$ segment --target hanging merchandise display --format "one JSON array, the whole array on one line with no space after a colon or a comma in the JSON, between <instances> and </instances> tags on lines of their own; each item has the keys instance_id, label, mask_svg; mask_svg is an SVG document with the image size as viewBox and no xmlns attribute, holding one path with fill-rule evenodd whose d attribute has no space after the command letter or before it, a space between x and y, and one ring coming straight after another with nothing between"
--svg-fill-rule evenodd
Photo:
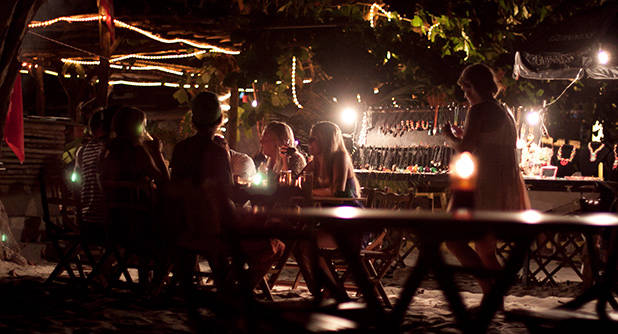
<instances>
[{"instance_id":1,"label":"hanging merchandise display","mask_svg":"<svg viewBox=\"0 0 618 334\"><path fill-rule=\"evenodd\" d=\"M561 145L558 150L557 154L557 158L561 166L565 166L572 162L575 156L577 149L574 147L571 148L571 152L568 158L565 159L563 154L563 150L565 145Z\"/></svg>"},{"instance_id":2,"label":"hanging merchandise display","mask_svg":"<svg viewBox=\"0 0 618 334\"><path fill-rule=\"evenodd\" d=\"M595 149L593 149L592 145L592 141L588 143L588 147L590 154L590 162L595 162L597 159L597 154L606 146L602 143L601 142L600 146Z\"/></svg>"},{"instance_id":3,"label":"hanging merchandise display","mask_svg":"<svg viewBox=\"0 0 618 334\"><path fill-rule=\"evenodd\" d=\"M363 116L363 124L357 134L357 142L361 145L354 155L354 165L360 170L415 174L434 174L447 172L451 157L454 153L453 149L447 146L440 130L447 122L454 123L456 118L465 116L459 115L466 112L466 108L451 104L452 105L431 108L423 106L414 107L386 106L370 108Z\"/></svg>"}]
</instances>

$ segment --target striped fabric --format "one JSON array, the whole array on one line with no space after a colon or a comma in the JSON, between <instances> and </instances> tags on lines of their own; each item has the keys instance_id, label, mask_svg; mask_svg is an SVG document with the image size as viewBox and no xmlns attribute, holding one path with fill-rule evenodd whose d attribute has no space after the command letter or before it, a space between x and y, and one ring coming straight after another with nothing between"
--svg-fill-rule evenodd
<instances>
[{"instance_id":1,"label":"striped fabric","mask_svg":"<svg viewBox=\"0 0 618 334\"><path fill-rule=\"evenodd\" d=\"M105 147L105 142L96 139L91 141L82 147L79 157L80 167L81 167L82 187L81 191L82 221L90 223L103 223L105 218L104 205L104 196L99 178L100 173L99 166L100 156Z\"/></svg>"}]
</instances>

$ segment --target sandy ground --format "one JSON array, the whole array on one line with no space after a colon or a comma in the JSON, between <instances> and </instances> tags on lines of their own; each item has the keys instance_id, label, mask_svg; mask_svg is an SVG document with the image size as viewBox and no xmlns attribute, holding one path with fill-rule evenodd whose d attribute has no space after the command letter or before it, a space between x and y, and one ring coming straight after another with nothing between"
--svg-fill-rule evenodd
<instances>
[{"instance_id":1,"label":"sandy ground","mask_svg":"<svg viewBox=\"0 0 618 334\"><path fill-rule=\"evenodd\" d=\"M194 331L188 320L186 304L179 298L160 298L156 299L140 296L128 290L115 289L105 294L90 290L86 292L60 283L44 286L43 281L53 269L54 263L22 266L7 262L0 262L0 295L2 299L0 315L0 333L109 333L113 332L134 333L188 333ZM437 283L430 276L422 285L408 310L402 331L406 333L458 333L446 301L437 287ZM558 274L559 282L557 286L527 286L520 282L511 289L505 301L505 309L543 309L555 307L569 300L581 290L581 284L574 275L566 272ZM480 289L470 276L458 275L458 284L466 305L476 305L481 301ZM498 313L491 324L490 333L528 333L523 323L505 321L503 313ZM410 268L397 268L392 278L385 279L386 291L394 302L399 292L401 283L406 278ZM284 286L276 286L274 292L276 301L309 299L310 295L304 287L293 290ZM283 279L294 277L295 273L291 270L284 272ZM592 310L592 305L587 305L586 310ZM414 262L413 256L407 262Z\"/></svg>"}]
</instances>

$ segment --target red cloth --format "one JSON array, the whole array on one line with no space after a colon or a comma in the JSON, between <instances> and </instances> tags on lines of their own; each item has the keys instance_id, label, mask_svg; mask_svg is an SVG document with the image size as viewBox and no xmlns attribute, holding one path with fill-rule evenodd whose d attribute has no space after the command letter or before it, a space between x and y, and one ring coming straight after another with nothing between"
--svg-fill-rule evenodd
<instances>
[{"instance_id":1,"label":"red cloth","mask_svg":"<svg viewBox=\"0 0 618 334\"><path fill-rule=\"evenodd\" d=\"M16 78L12 92L4 128L4 139L9 147L10 147L22 164L25 159L24 138L23 111L23 106L21 82L21 76L18 74L17 78Z\"/></svg>"}]
</instances>

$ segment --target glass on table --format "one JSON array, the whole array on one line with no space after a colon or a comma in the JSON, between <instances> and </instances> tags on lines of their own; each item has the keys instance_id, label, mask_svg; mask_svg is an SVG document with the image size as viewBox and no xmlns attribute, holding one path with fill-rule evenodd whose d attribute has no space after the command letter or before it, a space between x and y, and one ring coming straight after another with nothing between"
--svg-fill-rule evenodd
<instances>
[{"instance_id":1,"label":"glass on table","mask_svg":"<svg viewBox=\"0 0 618 334\"><path fill-rule=\"evenodd\" d=\"M284 170L286 171L281 171L279 175L279 184L281 185L292 186L293 184L292 175L292 171L290 170Z\"/></svg>"}]
</instances>

